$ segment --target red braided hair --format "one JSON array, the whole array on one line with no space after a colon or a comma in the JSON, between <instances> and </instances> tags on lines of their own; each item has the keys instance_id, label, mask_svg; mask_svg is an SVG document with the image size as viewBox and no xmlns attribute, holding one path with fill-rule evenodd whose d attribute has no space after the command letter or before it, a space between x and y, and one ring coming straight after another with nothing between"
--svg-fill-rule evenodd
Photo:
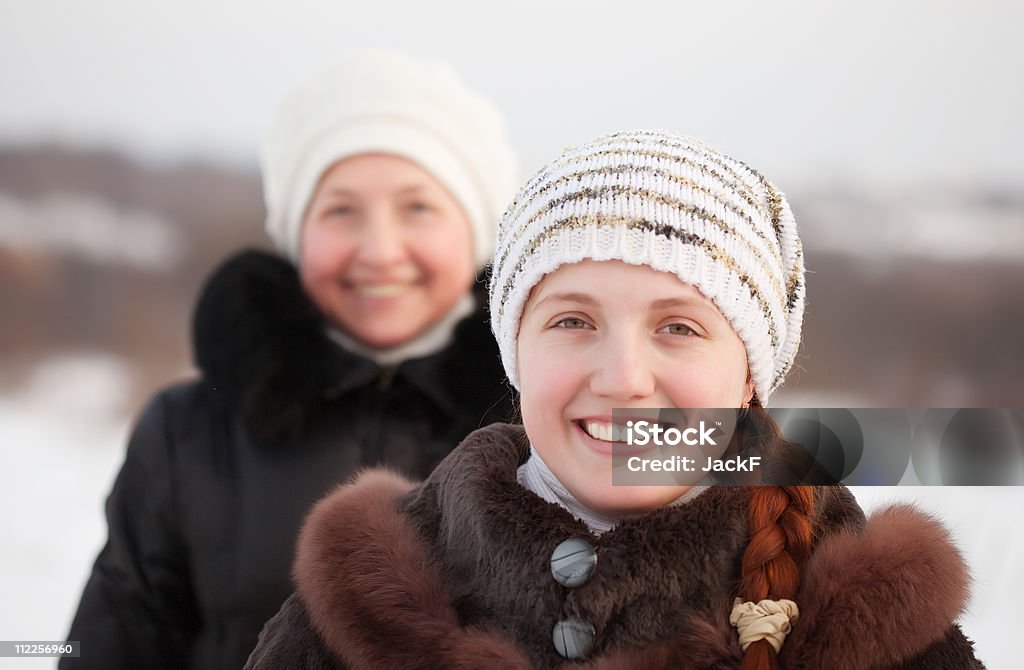
<instances>
[{"instance_id":1,"label":"red braided hair","mask_svg":"<svg viewBox=\"0 0 1024 670\"><path fill-rule=\"evenodd\" d=\"M794 599L799 588L802 569L812 549L813 539L811 519L814 501L814 489L810 486L754 486L749 488L750 496L748 514L750 541L743 556L739 594L744 600L757 602L764 599ZM761 640L748 645L739 670L773 670L779 668L775 650L769 642ZM784 440L773 420L756 405L750 409L745 421L752 424L754 438L768 444L780 445Z\"/></svg>"}]
</instances>

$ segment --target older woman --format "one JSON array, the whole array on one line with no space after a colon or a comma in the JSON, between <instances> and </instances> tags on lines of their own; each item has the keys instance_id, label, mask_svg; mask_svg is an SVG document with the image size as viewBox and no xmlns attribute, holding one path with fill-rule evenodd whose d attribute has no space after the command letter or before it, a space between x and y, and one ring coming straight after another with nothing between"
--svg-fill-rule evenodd
<instances>
[{"instance_id":1,"label":"older woman","mask_svg":"<svg viewBox=\"0 0 1024 670\"><path fill-rule=\"evenodd\" d=\"M516 164L500 114L443 64L417 62L399 53L371 52L328 70L289 97L280 109L264 148L263 171L268 231L284 257L249 251L227 261L207 282L195 314L194 347L201 378L159 392L141 416L107 505L109 540L96 561L68 638L81 642L81 658L63 658L60 668L240 668L255 644L259 630L291 591L289 572L297 530L309 504L362 467L384 463L417 478L426 476L463 436L479 426L507 418L512 406L475 277L491 257L495 225L517 181Z\"/></svg>"}]
</instances>

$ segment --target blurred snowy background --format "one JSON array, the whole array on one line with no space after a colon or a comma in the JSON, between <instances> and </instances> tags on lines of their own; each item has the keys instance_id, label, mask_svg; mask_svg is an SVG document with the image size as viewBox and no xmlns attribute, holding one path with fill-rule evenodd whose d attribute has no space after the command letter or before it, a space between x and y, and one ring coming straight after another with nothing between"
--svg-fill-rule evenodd
<instances>
[{"instance_id":1,"label":"blurred snowy background","mask_svg":"<svg viewBox=\"0 0 1024 670\"><path fill-rule=\"evenodd\" d=\"M0 490L0 640L63 640L90 564L105 535L101 503L121 462L129 424L149 394L168 382L191 374L188 334L191 305L203 277L226 254L242 245L265 245L256 155L274 105L292 86L325 63L361 46L392 46L451 61L469 82L503 106L527 174L563 147L608 131L640 126L667 127L692 134L759 167L788 193L803 230L809 269L809 307L801 366L775 404L815 406L1024 406L1024 106L1024 50L1015 33L1024 20L1020 2L772 2L768 3L566 2L372 4L232 1L164 3L0 0ZM1024 592L1015 574L1024 563L1024 489L1020 488L858 489L868 509L893 499L915 499L951 524L976 576L973 601L962 623L991 669L1013 668L1018 603ZM52 660L0 659L0 667L52 667Z\"/></svg>"}]
</instances>

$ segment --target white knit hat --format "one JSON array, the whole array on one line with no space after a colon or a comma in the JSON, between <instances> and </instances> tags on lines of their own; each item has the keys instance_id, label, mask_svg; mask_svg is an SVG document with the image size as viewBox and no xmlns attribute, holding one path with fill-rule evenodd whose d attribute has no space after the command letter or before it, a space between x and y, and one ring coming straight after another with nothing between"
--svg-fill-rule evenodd
<instances>
[{"instance_id":1,"label":"white knit hat","mask_svg":"<svg viewBox=\"0 0 1024 670\"><path fill-rule=\"evenodd\" d=\"M519 192L499 223L497 246L490 281L491 322L509 381L517 387L516 342L522 310L532 288L547 274L561 266L587 259L621 261L673 273L712 300L745 344L751 376L762 405L782 383L793 362L800 341L805 292L803 258L795 220L783 195L757 171L693 139L667 132L640 130L609 135L565 152L534 175Z\"/></svg>"},{"instance_id":2,"label":"white knit hat","mask_svg":"<svg viewBox=\"0 0 1024 670\"><path fill-rule=\"evenodd\" d=\"M502 116L493 104L467 88L454 70L444 63L420 61L398 51L371 50L329 68L294 92L281 104L264 144L261 158L266 209L266 229L279 250L297 263L300 257L301 226L308 204L324 172L340 159L364 153L389 153L412 160L436 178L458 201L471 223L474 243L474 258L479 268L487 263L493 250L494 227L518 182L517 163Z\"/></svg>"}]
</instances>

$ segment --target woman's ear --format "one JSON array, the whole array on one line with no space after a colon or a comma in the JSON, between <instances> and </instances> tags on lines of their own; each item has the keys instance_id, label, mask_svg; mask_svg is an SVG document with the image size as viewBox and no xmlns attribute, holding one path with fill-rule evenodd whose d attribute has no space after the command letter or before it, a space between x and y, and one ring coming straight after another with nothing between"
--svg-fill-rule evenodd
<instances>
[{"instance_id":1,"label":"woman's ear","mask_svg":"<svg viewBox=\"0 0 1024 670\"><path fill-rule=\"evenodd\" d=\"M743 396L744 398L743 407L749 407L755 404L759 405L758 400L757 402L753 381L748 371L748 376L744 386Z\"/></svg>"}]
</instances>

